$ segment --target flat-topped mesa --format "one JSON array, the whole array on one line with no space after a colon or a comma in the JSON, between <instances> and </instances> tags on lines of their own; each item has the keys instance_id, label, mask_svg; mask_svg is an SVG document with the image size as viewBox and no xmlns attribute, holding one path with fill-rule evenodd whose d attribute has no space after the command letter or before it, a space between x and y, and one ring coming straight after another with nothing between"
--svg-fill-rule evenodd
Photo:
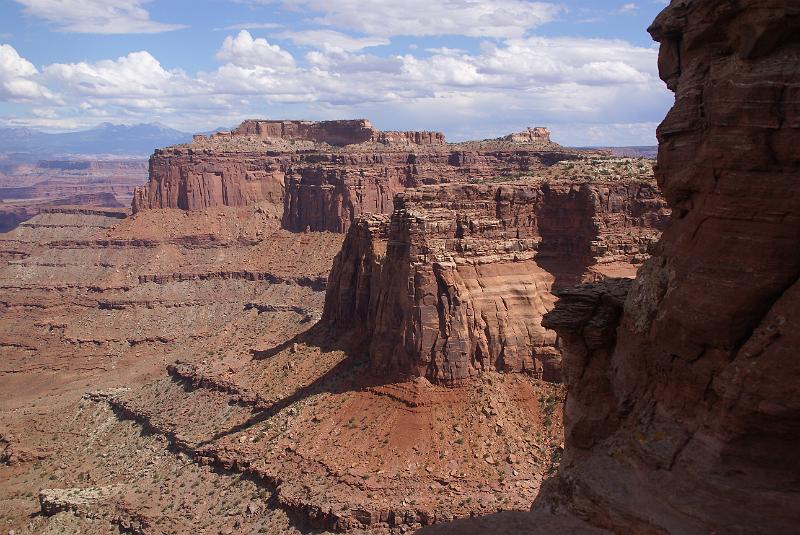
<instances>
[{"instance_id":1,"label":"flat-topped mesa","mask_svg":"<svg viewBox=\"0 0 800 535\"><path fill-rule=\"evenodd\" d=\"M529 127L524 131L510 134L500 139L517 143L551 143L549 128L543 127Z\"/></svg>"},{"instance_id":2,"label":"flat-topped mesa","mask_svg":"<svg viewBox=\"0 0 800 535\"><path fill-rule=\"evenodd\" d=\"M230 140L237 138L254 138L262 140L283 141L303 141L340 147L365 143L430 145L445 143L445 135L439 132L417 131L381 131L374 128L367 119L356 119L354 120L308 121L292 120L246 120L231 132L219 132L208 136L195 136L193 140L196 143Z\"/></svg>"},{"instance_id":3,"label":"flat-topped mesa","mask_svg":"<svg viewBox=\"0 0 800 535\"><path fill-rule=\"evenodd\" d=\"M313 121L295 121L279 120L273 121L251 120L245 121L238 127L232 131L232 135L239 136L255 136L264 139L300 140L339 146L362 143L370 140L375 131L368 120L359 119L357 120Z\"/></svg>"},{"instance_id":4,"label":"flat-topped mesa","mask_svg":"<svg viewBox=\"0 0 800 535\"><path fill-rule=\"evenodd\" d=\"M427 131L378 131L366 120L330 121L273 121L247 120L231 132L220 132L209 137L198 135L191 144L157 149L150 159L150 175L148 183L134 192L133 210L168 208L196 210L223 205L236 206L265 202L271 204L270 213L282 213L282 225L288 230L346 232L355 217L368 213L392 213L393 196L407 188L430 184L493 180L499 177L520 177L548 167L562 160L577 158L579 152L550 142L530 142L531 137L517 143L503 139L449 144L442 133Z\"/></svg>"},{"instance_id":5,"label":"flat-topped mesa","mask_svg":"<svg viewBox=\"0 0 800 535\"><path fill-rule=\"evenodd\" d=\"M551 381L560 381L560 354L555 333L540 326L542 316L554 306L553 288L578 281L604 279L607 266L615 264L614 275L627 265L627 276L632 276L668 218L654 182L600 183L556 181L514 185L441 185L408 190L396 196L394 214L357 219L350 229L330 274L323 319L336 333L351 337L351 343L368 351L372 372L387 380L417 376L448 385L458 384L484 371L524 372Z\"/></svg>"}]
</instances>

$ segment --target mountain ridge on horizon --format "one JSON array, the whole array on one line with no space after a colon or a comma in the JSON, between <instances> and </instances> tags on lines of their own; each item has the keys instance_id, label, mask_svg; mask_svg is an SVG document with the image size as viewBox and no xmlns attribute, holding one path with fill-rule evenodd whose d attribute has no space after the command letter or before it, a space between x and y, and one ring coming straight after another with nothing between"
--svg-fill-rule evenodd
<instances>
[{"instance_id":1,"label":"mountain ridge on horizon","mask_svg":"<svg viewBox=\"0 0 800 535\"><path fill-rule=\"evenodd\" d=\"M155 148L191 141L192 134L177 130L158 123L141 123L130 125L122 125L104 122L92 128L76 131L57 133L46 132L28 127L18 127L0 128L0 153L45 153L49 155L98 155L103 154L137 156L148 156Z\"/></svg>"}]
</instances>

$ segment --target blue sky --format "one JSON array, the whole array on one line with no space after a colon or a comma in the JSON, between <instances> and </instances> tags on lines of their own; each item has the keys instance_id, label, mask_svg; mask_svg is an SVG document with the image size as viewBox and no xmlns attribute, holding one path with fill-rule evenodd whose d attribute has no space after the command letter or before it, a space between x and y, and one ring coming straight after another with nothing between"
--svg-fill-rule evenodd
<instances>
[{"instance_id":1,"label":"blue sky","mask_svg":"<svg viewBox=\"0 0 800 535\"><path fill-rule=\"evenodd\" d=\"M555 140L571 145L654 144L654 130L673 100L656 75L657 49L645 29L666 4L664 0L615 1L441 0L391 0L4 0L0 5L0 125L35 127L52 131L80 129L104 122L123 123L156 122L190 132L232 125L247 117L324 119L366 117L381 129L437 129L453 140L493 137L529 126L551 126Z\"/></svg>"}]
</instances>

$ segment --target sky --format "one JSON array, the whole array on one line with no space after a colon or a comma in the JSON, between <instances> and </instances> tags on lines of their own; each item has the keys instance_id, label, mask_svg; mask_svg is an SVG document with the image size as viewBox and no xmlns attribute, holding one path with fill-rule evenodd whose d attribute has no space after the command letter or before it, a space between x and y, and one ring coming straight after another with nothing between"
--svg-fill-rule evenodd
<instances>
[{"instance_id":1,"label":"sky","mask_svg":"<svg viewBox=\"0 0 800 535\"><path fill-rule=\"evenodd\" d=\"M30 127L48 131L80 130L105 122L120 124L157 123L191 133L232 126L247 118L324 120L367 117L376 128L387 130L439 130L453 141L496 137L531 126L550 126L554 140L569 146L655 144L655 129L674 100L657 75L657 47L645 30L668 1L570 0L557 1L491 0L0 0L0 127Z\"/></svg>"}]
</instances>

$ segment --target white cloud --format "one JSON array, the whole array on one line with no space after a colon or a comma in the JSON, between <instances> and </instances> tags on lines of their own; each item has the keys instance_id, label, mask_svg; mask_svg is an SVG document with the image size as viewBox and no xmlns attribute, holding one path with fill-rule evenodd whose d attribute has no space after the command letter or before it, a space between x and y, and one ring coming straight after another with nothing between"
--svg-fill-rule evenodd
<instances>
[{"instance_id":1,"label":"white cloud","mask_svg":"<svg viewBox=\"0 0 800 535\"><path fill-rule=\"evenodd\" d=\"M49 90L34 79L39 75L38 69L30 62L19 55L15 48L7 44L0 44L0 101L7 100L19 102L45 100L56 100L55 95Z\"/></svg>"},{"instance_id":2,"label":"white cloud","mask_svg":"<svg viewBox=\"0 0 800 535\"><path fill-rule=\"evenodd\" d=\"M115 60L48 65L40 71L18 56L17 77L47 86L64 98L65 105L56 107L41 98L30 124L67 125L82 121L86 126L102 121L125 122L163 122L185 130L200 130L233 123L247 116L313 118L371 117L379 127L444 130L454 139L495 136L530 125L548 125L564 136L556 139L575 144L589 144L603 131L602 124L634 125L606 130L609 136L603 144L613 144L616 138L628 143L661 118L673 99L656 75L657 50L639 47L620 40L530 37L487 42L474 52L448 48L428 49L423 53L386 56L329 47L309 51L300 62L278 46L244 31L223 40L217 54L220 65L212 71L189 75L180 70L167 69L147 51L134 52Z\"/></svg>"},{"instance_id":3,"label":"white cloud","mask_svg":"<svg viewBox=\"0 0 800 535\"><path fill-rule=\"evenodd\" d=\"M618 146L657 145L655 134L658 122L640 122L636 123L612 123L599 125L583 123L558 125L551 130L555 139L576 140L572 145L593 146L605 146L614 145Z\"/></svg>"},{"instance_id":4,"label":"white cloud","mask_svg":"<svg viewBox=\"0 0 800 535\"><path fill-rule=\"evenodd\" d=\"M305 31L287 31L279 33L276 36L283 39L287 39L298 45L311 47L326 50L339 50L347 52L353 52L361 50L365 48L390 44L390 40L385 38L369 37L356 37L332 30L309 30Z\"/></svg>"},{"instance_id":5,"label":"white cloud","mask_svg":"<svg viewBox=\"0 0 800 535\"><path fill-rule=\"evenodd\" d=\"M494 0L490 2L471 0L442 0L434 3L429 0L407 0L403 2L388 2L380 0L283 0L283 4L290 8L301 8L321 13L314 21L320 24L351 30L370 36L387 37L398 36L459 35L502 38L521 37L528 31L554 19L564 9L557 4L546 2L532 2L528 0ZM252 3L271 4L276 0L248 0Z\"/></svg>"},{"instance_id":6,"label":"white cloud","mask_svg":"<svg viewBox=\"0 0 800 535\"><path fill-rule=\"evenodd\" d=\"M243 30L235 37L228 36L224 40L222 46L216 56L218 60L245 68L263 68L277 71L293 68L296 64L291 54L283 50L277 45L272 45L262 38L254 39L248 31Z\"/></svg>"},{"instance_id":7,"label":"white cloud","mask_svg":"<svg viewBox=\"0 0 800 535\"><path fill-rule=\"evenodd\" d=\"M639 6L635 3L631 2L625 4L619 8L616 12L616 13L621 14L627 13L635 11L639 9Z\"/></svg>"},{"instance_id":8,"label":"white cloud","mask_svg":"<svg viewBox=\"0 0 800 535\"><path fill-rule=\"evenodd\" d=\"M44 79L57 86L65 93L69 93L77 97L130 99L134 103L149 99L189 93L197 93L201 88L180 70L166 70L155 57L145 51L137 51L114 60L103 60L96 63L85 62L64 64L52 64L46 67L43 72Z\"/></svg>"},{"instance_id":9,"label":"white cloud","mask_svg":"<svg viewBox=\"0 0 800 535\"><path fill-rule=\"evenodd\" d=\"M24 6L25 13L55 24L58 29L65 32L111 34L146 33L156 33L181 29L184 25L163 23L151 20L148 11L141 6L150 0L14 0Z\"/></svg>"},{"instance_id":10,"label":"white cloud","mask_svg":"<svg viewBox=\"0 0 800 535\"><path fill-rule=\"evenodd\" d=\"M623 41L602 39L530 37L532 38L508 40L503 46L488 44L484 46L484 54L479 58L482 72L496 75L511 85L547 85L563 83L576 83L593 86L621 85L652 82L657 79L656 70L657 53L654 49L637 47Z\"/></svg>"},{"instance_id":11,"label":"white cloud","mask_svg":"<svg viewBox=\"0 0 800 535\"><path fill-rule=\"evenodd\" d=\"M356 54L334 49L330 49L323 51L312 51L305 55L306 62L315 69L343 76L352 76L357 73L366 73L386 75L393 74L398 74L402 71L404 63L402 58L397 56L386 57L367 54Z\"/></svg>"}]
</instances>

